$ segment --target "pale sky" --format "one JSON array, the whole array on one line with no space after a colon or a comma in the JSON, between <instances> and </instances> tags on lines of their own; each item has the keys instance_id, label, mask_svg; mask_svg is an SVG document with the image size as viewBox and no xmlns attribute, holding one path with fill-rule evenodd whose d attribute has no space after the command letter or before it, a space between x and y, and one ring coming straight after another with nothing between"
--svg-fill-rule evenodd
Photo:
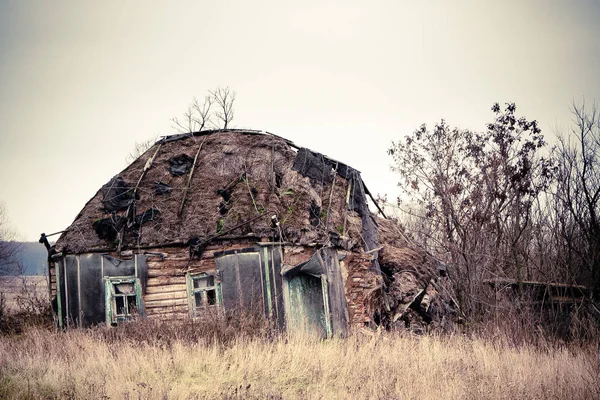
<instances>
[{"instance_id":1,"label":"pale sky","mask_svg":"<svg viewBox=\"0 0 600 400\"><path fill-rule=\"evenodd\" d=\"M389 171L390 159L385 152L392 142L415 130L421 123L433 124L444 117L450 125L482 131L493 116L490 109L493 102L516 102L518 113L539 121L546 136L553 136L552 128L569 125L572 100L600 100L600 1L309 1L72 1L0 1L0 195L13 227L24 240L38 240L40 233L64 230L98 189L126 166L126 157L136 142L174 133L170 119L183 113L194 96L203 97L209 89L227 85L237 93L234 127L267 130L356 167L373 193L397 195L397 177Z\"/></svg>"}]
</instances>

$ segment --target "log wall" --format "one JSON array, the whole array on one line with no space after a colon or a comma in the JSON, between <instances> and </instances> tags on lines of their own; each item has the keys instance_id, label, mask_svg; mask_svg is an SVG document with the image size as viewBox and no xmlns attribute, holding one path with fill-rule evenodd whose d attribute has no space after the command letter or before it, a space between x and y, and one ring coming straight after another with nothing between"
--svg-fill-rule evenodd
<instances>
[{"instance_id":1,"label":"log wall","mask_svg":"<svg viewBox=\"0 0 600 400\"><path fill-rule=\"evenodd\" d=\"M186 272L216 272L214 253L226 250L241 249L253 246L255 242L223 244L206 248L200 259L189 260L189 248L161 248L153 249L152 253L160 253L163 257L156 255L148 255L147 261L148 271L147 289L144 295L144 301L146 313L149 318L175 318L180 319L189 318L190 313L188 299L186 276ZM349 325L361 327L372 323L372 313L370 306L372 300L370 296L379 283L381 278L371 270L373 256L369 255L346 252L346 257L340 264L348 307ZM283 264L290 265L298 265L311 259L315 252L315 248L300 246L285 246Z\"/></svg>"},{"instance_id":2,"label":"log wall","mask_svg":"<svg viewBox=\"0 0 600 400\"><path fill-rule=\"evenodd\" d=\"M189 317L188 293L187 289L186 276L187 272L216 272L216 266L214 260L214 249L207 249L198 260L189 260L189 248L163 248L153 249L152 253L161 253L161 255L147 255L148 278L145 292L143 297L146 314L149 318L177 318L181 319Z\"/></svg>"},{"instance_id":3,"label":"log wall","mask_svg":"<svg viewBox=\"0 0 600 400\"><path fill-rule=\"evenodd\" d=\"M242 249L255 246L255 242L243 242L241 243L223 243L216 246L210 246L205 249L200 258L190 260L188 247L176 248L160 248L152 249L152 253L160 253L147 255L148 278L145 292L143 297L146 314L149 318L188 318L190 314L186 277L187 272L198 273L204 272L209 273L216 273L216 264L214 258L215 252L229 250Z\"/></svg>"}]
</instances>

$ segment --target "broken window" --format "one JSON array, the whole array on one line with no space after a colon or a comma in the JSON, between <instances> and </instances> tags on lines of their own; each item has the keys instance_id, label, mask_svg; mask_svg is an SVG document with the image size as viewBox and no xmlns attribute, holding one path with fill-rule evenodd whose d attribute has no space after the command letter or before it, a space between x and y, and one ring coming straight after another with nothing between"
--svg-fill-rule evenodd
<instances>
[{"instance_id":1,"label":"broken window","mask_svg":"<svg viewBox=\"0 0 600 400\"><path fill-rule=\"evenodd\" d=\"M190 313L192 317L201 316L202 311L206 310L212 306L216 306L221 303L219 282L215 278L215 276L204 273L199 274L188 274L188 292L190 300Z\"/></svg>"},{"instance_id":2,"label":"broken window","mask_svg":"<svg viewBox=\"0 0 600 400\"><path fill-rule=\"evenodd\" d=\"M132 319L136 314L143 314L143 308L141 284L138 278L132 276L128 277L105 277L105 289L106 321L107 325L112 325Z\"/></svg>"}]
</instances>

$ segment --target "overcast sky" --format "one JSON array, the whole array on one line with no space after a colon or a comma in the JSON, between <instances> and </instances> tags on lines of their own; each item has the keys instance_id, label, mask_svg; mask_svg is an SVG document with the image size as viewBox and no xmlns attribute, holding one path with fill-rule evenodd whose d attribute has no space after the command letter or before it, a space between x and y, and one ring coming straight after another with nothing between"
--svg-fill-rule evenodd
<instances>
[{"instance_id":1,"label":"overcast sky","mask_svg":"<svg viewBox=\"0 0 600 400\"><path fill-rule=\"evenodd\" d=\"M98 189L126 166L125 158L137 142L175 132L169 119L181 115L192 99L218 86L228 86L237 93L234 127L267 130L358 168L372 192L395 196L397 178L389 170L390 160L385 152L392 142L413 131L422 123L432 124L444 117L451 126L481 130L492 119L491 103L517 102L518 113L539 121L546 136L570 123L569 106L573 100L600 100L600 1L309 1L172 1L0 1L0 196L13 226L24 240L37 240L41 232L51 233L66 228Z\"/></svg>"}]
</instances>

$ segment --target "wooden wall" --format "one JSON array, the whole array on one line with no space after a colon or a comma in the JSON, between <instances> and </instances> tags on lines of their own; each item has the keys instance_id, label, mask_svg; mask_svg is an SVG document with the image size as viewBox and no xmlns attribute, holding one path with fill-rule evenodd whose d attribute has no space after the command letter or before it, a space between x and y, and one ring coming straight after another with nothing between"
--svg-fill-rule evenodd
<instances>
[{"instance_id":1,"label":"wooden wall","mask_svg":"<svg viewBox=\"0 0 600 400\"><path fill-rule=\"evenodd\" d=\"M186 277L187 272L216 272L216 266L214 258L215 251L230 250L250 247L254 243L238 243L225 246L217 246L207 247L200 258L190 260L189 253L189 248L162 248L152 249L152 253L161 253L159 254L147 254L148 278L146 292L144 296L144 307L149 318L188 318L190 314Z\"/></svg>"},{"instance_id":2,"label":"wooden wall","mask_svg":"<svg viewBox=\"0 0 600 400\"><path fill-rule=\"evenodd\" d=\"M214 254L226 250L242 249L255 246L256 242L244 242L240 243L230 242L207 247L199 259L190 260L189 247L174 247L156 248L140 253L146 255L148 277L143 298L145 311L148 318L175 318L180 319L189 318L190 312L186 276L188 272L197 272L216 273ZM373 291L380 284L381 278L371 270L372 260L372 255L340 251L346 256L340 263L349 318L348 322L350 326L363 326L372 323L372 311L369 307L372 300ZM284 250L283 265L296 265L310 260L316 251L315 247L295 246L286 246ZM51 265L50 272L51 295L56 297L56 278L55 270ZM119 258L117 254L109 255Z\"/></svg>"}]
</instances>

